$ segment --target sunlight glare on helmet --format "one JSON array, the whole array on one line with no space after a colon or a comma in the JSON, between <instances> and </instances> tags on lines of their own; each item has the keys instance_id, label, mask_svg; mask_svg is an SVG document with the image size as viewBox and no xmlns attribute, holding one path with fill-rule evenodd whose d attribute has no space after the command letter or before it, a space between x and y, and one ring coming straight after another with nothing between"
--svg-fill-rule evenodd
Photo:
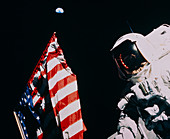
<instances>
[{"instance_id":1,"label":"sunlight glare on helmet","mask_svg":"<svg viewBox=\"0 0 170 139\"><path fill-rule=\"evenodd\" d=\"M137 51L137 48L135 44L132 49L135 51Z\"/></svg>"}]
</instances>

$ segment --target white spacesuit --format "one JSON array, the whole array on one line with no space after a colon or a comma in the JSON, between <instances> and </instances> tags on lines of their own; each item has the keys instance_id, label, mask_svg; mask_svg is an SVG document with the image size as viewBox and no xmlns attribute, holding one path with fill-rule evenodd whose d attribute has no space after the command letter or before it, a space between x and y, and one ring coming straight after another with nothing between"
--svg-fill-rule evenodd
<instances>
[{"instance_id":1,"label":"white spacesuit","mask_svg":"<svg viewBox=\"0 0 170 139\"><path fill-rule=\"evenodd\" d=\"M111 50L111 52L118 68L119 75L121 79L126 80L129 85L122 94L122 96L118 104L118 108L120 109L120 117L119 122L117 128L117 132L107 139L138 139L142 138L147 139L166 138L170 138L170 25L165 24L154 30L149 34L145 36L137 33L130 33L123 36L119 38Z\"/></svg>"}]
</instances>

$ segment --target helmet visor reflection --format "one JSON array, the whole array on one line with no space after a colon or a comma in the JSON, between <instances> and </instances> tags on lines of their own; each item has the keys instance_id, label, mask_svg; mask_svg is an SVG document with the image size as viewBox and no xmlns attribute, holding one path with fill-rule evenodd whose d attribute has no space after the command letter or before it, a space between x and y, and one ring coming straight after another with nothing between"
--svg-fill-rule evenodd
<instances>
[{"instance_id":1,"label":"helmet visor reflection","mask_svg":"<svg viewBox=\"0 0 170 139\"><path fill-rule=\"evenodd\" d=\"M112 53L116 62L117 65L123 73L127 73L125 71L131 72L138 69L139 68L140 68L143 62L146 62L146 60L141 54L137 47L136 43L134 42L129 41L131 40L127 40L123 42L114 49Z\"/></svg>"}]
</instances>

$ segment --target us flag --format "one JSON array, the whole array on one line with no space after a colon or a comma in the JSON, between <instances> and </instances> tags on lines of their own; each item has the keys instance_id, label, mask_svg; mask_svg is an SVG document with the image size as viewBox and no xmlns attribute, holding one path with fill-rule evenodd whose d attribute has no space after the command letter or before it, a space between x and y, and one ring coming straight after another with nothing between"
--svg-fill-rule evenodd
<instances>
[{"instance_id":1,"label":"us flag","mask_svg":"<svg viewBox=\"0 0 170 139\"><path fill-rule=\"evenodd\" d=\"M26 138L36 138L40 139L49 138L77 139L83 139L83 132L87 130L83 122L80 103L80 99L78 93L77 80L76 75L72 72L70 68L67 64L63 54L63 52L57 41L57 38L54 33L36 66L28 82L26 92L22 95L18 105L14 112L15 117L19 127L21 134Z\"/></svg>"}]
</instances>

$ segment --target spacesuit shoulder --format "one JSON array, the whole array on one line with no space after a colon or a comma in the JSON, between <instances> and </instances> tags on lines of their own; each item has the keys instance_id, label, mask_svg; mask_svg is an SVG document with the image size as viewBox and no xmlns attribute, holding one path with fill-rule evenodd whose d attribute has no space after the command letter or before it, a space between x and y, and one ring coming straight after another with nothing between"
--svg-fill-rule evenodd
<instances>
[{"instance_id":1,"label":"spacesuit shoulder","mask_svg":"<svg viewBox=\"0 0 170 139\"><path fill-rule=\"evenodd\" d=\"M152 32L145 36L145 38L149 41L156 47L162 46L168 43L170 44L167 39L170 39L170 25L164 24L160 26L152 31Z\"/></svg>"},{"instance_id":2,"label":"spacesuit shoulder","mask_svg":"<svg viewBox=\"0 0 170 139\"><path fill-rule=\"evenodd\" d=\"M152 31L152 32L145 36L145 37L152 45L155 49L155 59L159 59L163 57L169 53L170 53L170 25L164 24L160 26Z\"/></svg>"}]
</instances>

